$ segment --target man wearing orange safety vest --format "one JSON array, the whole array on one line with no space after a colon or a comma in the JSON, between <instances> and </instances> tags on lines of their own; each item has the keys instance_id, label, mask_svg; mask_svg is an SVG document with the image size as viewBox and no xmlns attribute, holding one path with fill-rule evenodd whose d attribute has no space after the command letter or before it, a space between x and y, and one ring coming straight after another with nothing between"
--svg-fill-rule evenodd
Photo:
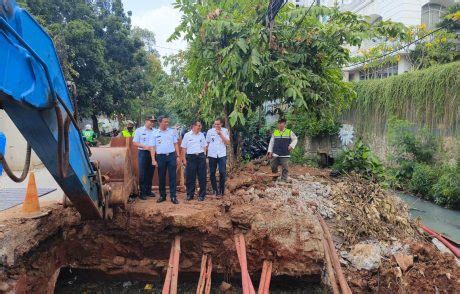
<instances>
[{"instance_id":1,"label":"man wearing orange safety vest","mask_svg":"<svg viewBox=\"0 0 460 294\"><path fill-rule=\"evenodd\" d=\"M268 149L268 157L271 161L270 163L272 172L277 174L278 170L278 166L281 165L282 167L282 172L281 181L288 181L288 168L289 164L290 152L294 149L297 144L298 140L296 135L291 130L286 128L286 119L282 118L278 122L278 127L273 133L271 137Z\"/></svg>"}]
</instances>

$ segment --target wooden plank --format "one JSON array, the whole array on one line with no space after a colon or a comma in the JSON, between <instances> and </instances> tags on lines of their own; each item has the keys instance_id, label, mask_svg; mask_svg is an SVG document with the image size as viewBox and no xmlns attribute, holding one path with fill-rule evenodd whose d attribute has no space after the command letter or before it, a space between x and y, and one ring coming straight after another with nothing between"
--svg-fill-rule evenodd
<instances>
[{"instance_id":1,"label":"wooden plank","mask_svg":"<svg viewBox=\"0 0 460 294\"><path fill-rule=\"evenodd\" d=\"M272 266L272 262L270 261L264 261L264 264L266 264L266 269L267 267L266 274L264 284L264 294L269 294L270 283L271 281Z\"/></svg>"},{"instance_id":2,"label":"wooden plank","mask_svg":"<svg viewBox=\"0 0 460 294\"><path fill-rule=\"evenodd\" d=\"M262 294L264 292L265 282L266 273L267 269L265 261L264 261L263 265L262 270L260 281L259 283L258 294Z\"/></svg>"},{"instance_id":3,"label":"wooden plank","mask_svg":"<svg viewBox=\"0 0 460 294\"><path fill-rule=\"evenodd\" d=\"M178 279L179 267L180 247L180 237L176 235L175 240L174 248L173 267L171 280L171 284L170 293L173 294L177 294Z\"/></svg>"},{"instance_id":4,"label":"wooden plank","mask_svg":"<svg viewBox=\"0 0 460 294\"><path fill-rule=\"evenodd\" d=\"M330 255L330 251L326 240L323 237L323 246L325 253L326 265L328 276L329 282L332 288L333 292L333 294L338 294L340 293L338 288L336 279L335 274L333 269Z\"/></svg>"},{"instance_id":5,"label":"wooden plank","mask_svg":"<svg viewBox=\"0 0 460 294\"><path fill-rule=\"evenodd\" d=\"M200 275L198 284L196 294L202 294L204 289L205 282L206 276L207 254L202 256L201 264Z\"/></svg>"},{"instance_id":6,"label":"wooden plank","mask_svg":"<svg viewBox=\"0 0 460 294\"><path fill-rule=\"evenodd\" d=\"M211 288L211 283L212 265L212 260L211 256L209 256L208 261L206 272L206 279L205 294L210 294Z\"/></svg>"},{"instance_id":7,"label":"wooden plank","mask_svg":"<svg viewBox=\"0 0 460 294\"><path fill-rule=\"evenodd\" d=\"M247 258L246 248L244 236L243 234L239 234L240 243L241 251L242 258L246 275L247 275L247 279L249 292L251 294L255 294L254 286L253 285L248 271Z\"/></svg>"},{"instance_id":8,"label":"wooden plank","mask_svg":"<svg viewBox=\"0 0 460 294\"><path fill-rule=\"evenodd\" d=\"M349 287L342 269L340 263L338 255L336 251L332 240L332 236L329 230L327 225L323 219L318 213L317 217L323 230L324 235L323 233L325 239L326 239L330 252L331 261L338 279L341 291L344 294L350 294L352 293Z\"/></svg>"},{"instance_id":9,"label":"wooden plank","mask_svg":"<svg viewBox=\"0 0 460 294\"><path fill-rule=\"evenodd\" d=\"M170 256L168 263L168 267L167 271L163 288L162 293L163 294L169 294L170 292L171 281L172 273L173 262L174 252L174 245L175 241L173 240L171 245Z\"/></svg>"},{"instance_id":10,"label":"wooden plank","mask_svg":"<svg viewBox=\"0 0 460 294\"><path fill-rule=\"evenodd\" d=\"M237 235L235 235L234 238L236 249L239 261L241 271L242 281L242 288L243 294L249 294L249 287L247 279L247 274L243 267L242 249L241 248L240 239L239 234Z\"/></svg>"}]
</instances>

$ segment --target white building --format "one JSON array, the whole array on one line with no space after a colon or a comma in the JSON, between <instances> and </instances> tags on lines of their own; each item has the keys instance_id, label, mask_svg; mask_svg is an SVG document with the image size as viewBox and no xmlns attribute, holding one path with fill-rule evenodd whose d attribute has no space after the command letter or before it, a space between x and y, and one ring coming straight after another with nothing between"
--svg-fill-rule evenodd
<instances>
[{"instance_id":1,"label":"white building","mask_svg":"<svg viewBox=\"0 0 460 294\"><path fill-rule=\"evenodd\" d=\"M9 165L11 169L16 170L22 170L24 163L26 152L27 142L6 113L2 110L0 110L0 132L5 133L6 139L5 158ZM31 168L41 163L33 151L31 159Z\"/></svg>"},{"instance_id":2,"label":"white building","mask_svg":"<svg viewBox=\"0 0 460 294\"><path fill-rule=\"evenodd\" d=\"M368 16L371 24L382 20L390 20L396 22L400 22L407 26L426 24L428 29L433 29L441 19L447 7L459 2L460 0L407 0L403 1L393 0L288 0L302 6L310 5L314 1L322 5L329 6L338 6L341 11L350 11L359 14ZM403 73L409 70L411 65L404 54L400 54L399 60L397 64L390 64L386 67L373 74L370 78L382 78ZM356 66L344 69L344 78L347 82L369 78L365 76L360 66ZM377 45L379 41L373 40L367 40L362 43L361 49L366 49ZM352 53L359 48L352 48Z\"/></svg>"}]
</instances>

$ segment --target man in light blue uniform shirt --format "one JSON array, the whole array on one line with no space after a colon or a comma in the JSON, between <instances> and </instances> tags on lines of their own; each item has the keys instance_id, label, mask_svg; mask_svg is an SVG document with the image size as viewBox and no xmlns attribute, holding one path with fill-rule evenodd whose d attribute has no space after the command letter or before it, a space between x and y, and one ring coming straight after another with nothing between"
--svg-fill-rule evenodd
<instances>
[{"instance_id":1,"label":"man in light blue uniform shirt","mask_svg":"<svg viewBox=\"0 0 460 294\"><path fill-rule=\"evenodd\" d=\"M210 129L207 133L206 138L208 145L208 154L210 173L210 179L214 194L219 197L224 195L225 190L227 150L226 145L230 145L229 133L227 129L222 127L222 120L219 118L214 121L214 128ZM219 172L219 187L217 186L216 175L216 170L218 166Z\"/></svg>"},{"instance_id":2,"label":"man in light blue uniform shirt","mask_svg":"<svg viewBox=\"0 0 460 294\"><path fill-rule=\"evenodd\" d=\"M146 200L146 197L156 197L152 191L152 183L154 171L154 167L152 164L152 159L150 150L152 146L151 147L152 138L154 131L153 127L156 119L152 116L148 116L145 120L144 126L137 129L134 136L133 143L138 149L138 163L139 173L140 199Z\"/></svg>"},{"instance_id":3,"label":"man in light blue uniform shirt","mask_svg":"<svg viewBox=\"0 0 460 294\"><path fill-rule=\"evenodd\" d=\"M184 135L181 146L183 150L183 162L186 167L186 184L187 196L186 200L193 200L195 192L196 177L198 176L200 191L198 199L200 201L204 201L206 194L206 155L205 155L207 144L205 137L201 131L202 125L200 121L195 121L192 125L192 130Z\"/></svg>"},{"instance_id":4,"label":"man in light blue uniform shirt","mask_svg":"<svg viewBox=\"0 0 460 294\"><path fill-rule=\"evenodd\" d=\"M176 170L177 166L180 162L180 153L178 143L178 136L176 130L168 128L169 124L169 118L166 116L160 116L158 119L159 125L159 129L157 130L152 138L153 142L150 144L153 146L152 153L153 164L158 166L159 189L160 197L157 202L164 202L166 199L166 174L168 171L169 180L170 196L172 204L177 204L179 203L176 197Z\"/></svg>"}]
</instances>

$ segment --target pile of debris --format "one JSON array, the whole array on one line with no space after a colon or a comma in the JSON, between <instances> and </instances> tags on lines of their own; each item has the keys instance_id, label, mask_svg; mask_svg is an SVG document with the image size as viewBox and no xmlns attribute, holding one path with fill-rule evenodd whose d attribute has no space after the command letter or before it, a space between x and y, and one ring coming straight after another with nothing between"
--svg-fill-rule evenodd
<instances>
[{"instance_id":1,"label":"pile of debris","mask_svg":"<svg viewBox=\"0 0 460 294\"><path fill-rule=\"evenodd\" d=\"M407 205L393 194L375 183L370 182L353 173L338 179L328 177L328 171L296 166L292 168L290 183L275 181L271 177L267 166L260 164L251 164L238 172L231 181L231 188L234 193L233 201L254 201L261 199L280 204L279 209L289 208L294 215L319 213L327 222L331 230L336 248L341 258L341 262L345 270L348 282L353 292L397 293L402 292L433 292L454 293L460 286L460 263L452 254L440 252L426 236L418 229L419 224L411 219ZM273 218L274 223L280 221Z\"/></svg>"},{"instance_id":2,"label":"pile of debris","mask_svg":"<svg viewBox=\"0 0 460 294\"><path fill-rule=\"evenodd\" d=\"M339 233L343 237L345 242L349 244L355 244L360 241L372 239L383 241L392 241L396 239L403 240L409 238L415 238L417 235L415 228L416 224L411 221L408 208L404 202L375 183L370 182L354 174L346 177L332 186L332 201L336 207L336 215L334 221L335 231Z\"/></svg>"}]
</instances>

